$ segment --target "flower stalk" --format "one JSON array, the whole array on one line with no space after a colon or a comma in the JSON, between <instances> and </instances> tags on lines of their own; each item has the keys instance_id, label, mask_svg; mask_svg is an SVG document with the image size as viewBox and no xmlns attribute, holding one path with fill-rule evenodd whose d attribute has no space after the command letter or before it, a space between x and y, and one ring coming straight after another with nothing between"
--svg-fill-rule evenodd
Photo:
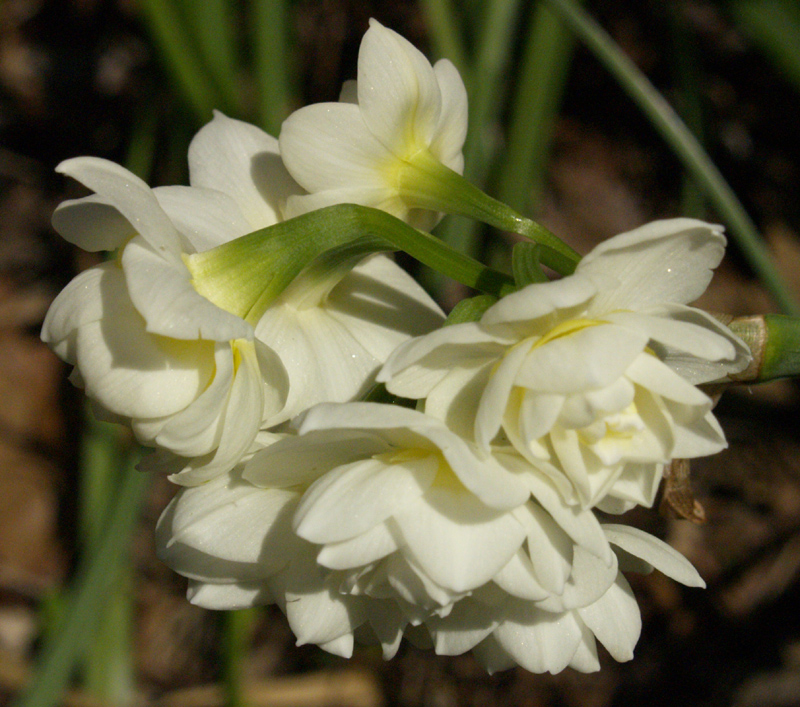
<instances>
[{"instance_id":1,"label":"flower stalk","mask_svg":"<svg viewBox=\"0 0 800 707\"><path fill-rule=\"evenodd\" d=\"M420 262L470 287L501 298L516 288L511 277L491 269L451 248L431 235L413 228L398 219L376 209L349 204L342 204L324 208L254 232L207 251L186 256L184 260L192 275L195 289L223 309L237 314L251 323L257 322L266 310L310 263L332 249L340 249L340 256L350 261L376 252L402 250ZM324 270L329 274L333 264L329 259Z\"/></svg>"},{"instance_id":2,"label":"flower stalk","mask_svg":"<svg viewBox=\"0 0 800 707\"><path fill-rule=\"evenodd\" d=\"M541 246L541 262L562 275L572 274L581 257L569 246L543 226L521 215L505 204L489 196L456 172L435 159L427 150L422 150L403 162L397 173L398 190L410 206L466 216L503 230L525 236Z\"/></svg>"},{"instance_id":3,"label":"flower stalk","mask_svg":"<svg viewBox=\"0 0 800 707\"><path fill-rule=\"evenodd\" d=\"M730 318L727 323L729 328L746 343L753 356L752 362L743 372L730 376L736 382L756 383L767 382L772 380L800 375L800 318L774 314ZM726 318L721 318L724 323Z\"/></svg>"}]
</instances>

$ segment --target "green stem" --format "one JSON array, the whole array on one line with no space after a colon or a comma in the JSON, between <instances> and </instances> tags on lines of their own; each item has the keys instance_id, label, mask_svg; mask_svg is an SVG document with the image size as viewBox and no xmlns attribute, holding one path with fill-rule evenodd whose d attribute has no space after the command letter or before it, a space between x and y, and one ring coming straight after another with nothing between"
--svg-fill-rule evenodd
<instances>
[{"instance_id":1,"label":"green stem","mask_svg":"<svg viewBox=\"0 0 800 707\"><path fill-rule=\"evenodd\" d=\"M249 234L211 250L184 257L192 276L195 288L217 305L254 323L275 300L310 263L331 249L342 249L353 262L356 250L360 249L364 256L373 252L402 250L423 264L465 285L499 297L516 289L512 279L451 248L430 234L415 229L398 219L380 210L349 204L341 204L317 210Z\"/></svg>"},{"instance_id":2,"label":"green stem","mask_svg":"<svg viewBox=\"0 0 800 707\"><path fill-rule=\"evenodd\" d=\"M513 43L509 39L514 33L514 24L519 14L519 0L494 0L485 5L481 18L478 47L472 71L474 79L469 94L469 127L463 150L465 162L463 174L466 180L474 184L485 185L496 156L499 132L497 126L504 103L505 93L502 88L506 83L503 79L506 74ZM436 234L445 242L470 256L479 257L480 247L480 223L475 220L451 219L445 221Z\"/></svg>"},{"instance_id":3,"label":"green stem","mask_svg":"<svg viewBox=\"0 0 800 707\"><path fill-rule=\"evenodd\" d=\"M698 142L664 98L602 28L573 0L545 0L587 45L644 113L705 191L711 201L730 226L732 233L744 255L783 311L792 314L800 314L800 307L777 271L755 225L732 190Z\"/></svg>"},{"instance_id":4,"label":"green stem","mask_svg":"<svg viewBox=\"0 0 800 707\"><path fill-rule=\"evenodd\" d=\"M542 246L541 262L564 275L573 273L580 257L574 250L543 226L521 215L505 204L489 196L454 171L446 167L428 153L420 151L398 171L399 189L406 202L416 207L424 208L467 216L497 228L525 236Z\"/></svg>"}]
</instances>

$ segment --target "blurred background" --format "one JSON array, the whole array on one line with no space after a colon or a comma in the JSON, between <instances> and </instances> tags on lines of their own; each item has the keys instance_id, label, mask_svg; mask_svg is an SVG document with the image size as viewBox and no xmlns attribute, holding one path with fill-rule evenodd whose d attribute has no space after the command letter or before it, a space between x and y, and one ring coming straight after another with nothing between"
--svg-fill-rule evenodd
<instances>
[{"instance_id":1,"label":"blurred background","mask_svg":"<svg viewBox=\"0 0 800 707\"><path fill-rule=\"evenodd\" d=\"M185 583L154 558L153 525L175 490L163 479L142 479L130 485L137 453L122 430L93 421L61 362L38 340L41 323L52 297L79 271L97 261L60 240L48 223L58 202L84 193L53 172L61 159L90 154L120 162L153 185L187 183L186 150L192 136L216 108L276 133L288 112L309 102L336 100L342 80L354 78L358 46L371 16L402 34L433 58L449 56L463 73L472 104L466 174L483 188L546 225L582 253L603 239L656 218L690 215L719 221L734 231L729 253L699 306L736 315L787 310L800 300L800 11L797 0L587 0L583 3L475 0L318 0L1 0L0 5L0 704L70 705L448 707L453 706L648 707L789 707L800 702L800 389L789 381L728 391L716 409L731 443L727 452L692 464L692 486L707 515L703 525L640 510L630 521L666 539L692 560L708 583L707 591L688 590L657 574L632 578L645 622L634 661L618 665L605 654L598 674L533 675L519 669L488 677L469 655L449 659L405 645L391 663L364 647L348 662L308 646L297 648L281 612L271 607L228 615L201 610L185 601ZM777 274L759 268L733 211L676 146L563 18L581 6L678 112L752 217ZM439 225L440 236L501 268L508 264L509 239L453 218ZM441 279L418 273L447 309L466 293Z\"/></svg>"}]
</instances>

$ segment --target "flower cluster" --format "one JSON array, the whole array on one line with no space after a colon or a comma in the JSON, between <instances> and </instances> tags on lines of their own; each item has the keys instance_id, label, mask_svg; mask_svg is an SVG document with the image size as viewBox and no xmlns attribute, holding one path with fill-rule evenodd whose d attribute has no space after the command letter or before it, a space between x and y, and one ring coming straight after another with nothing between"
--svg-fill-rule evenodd
<instances>
[{"instance_id":1,"label":"flower cluster","mask_svg":"<svg viewBox=\"0 0 800 707\"><path fill-rule=\"evenodd\" d=\"M467 112L464 85L449 61L432 65L407 41L373 21L360 50L357 82L346 84L339 103L308 106L287 118L278 141L256 128L218 114L189 147L190 187L150 188L117 165L91 158L72 159L59 167L96 193L61 205L53 218L56 229L68 240L88 250L116 251L116 257L81 274L54 300L42 336L73 369L72 382L85 388L99 416L128 424L142 443L156 448L143 466L168 472L181 488L157 524L160 558L189 580L189 599L200 606L224 610L276 602L285 613L299 643L313 643L336 655L350 656L355 640L380 644L386 659L395 654L403 637L448 656L471 651L490 672L519 665L533 672L599 669L597 641L617 660L630 660L641 629L639 609L622 571L659 571L690 587L704 584L690 563L665 543L630 526L602 522L595 512L616 513L652 504L665 467L674 459L711 455L726 446L709 397L697 386L741 372L751 357L746 346L712 317L688 305L704 291L725 249L721 228L685 218L655 223L606 241L556 280L517 286L473 320L452 325L420 287L385 254L384 233L357 233L343 241L335 204L375 207L415 228L431 228L453 200L438 196L459 185ZM403 402L366 402L380 398L378 383Z\"/></svg>"}]
</instances>

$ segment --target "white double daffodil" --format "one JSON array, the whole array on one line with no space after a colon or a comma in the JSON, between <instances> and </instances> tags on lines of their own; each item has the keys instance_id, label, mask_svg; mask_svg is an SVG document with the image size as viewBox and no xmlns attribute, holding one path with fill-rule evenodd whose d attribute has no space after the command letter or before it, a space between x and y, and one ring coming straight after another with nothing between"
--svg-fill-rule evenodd
<instances>
[{"instance_id":1,"label":"white double daffodil","mask_svg":"<svg viewBox=\"0 0 800 707\"><path fill-rule=\"evenodd\" d=\"M283 124L280 135L280 149L287 169L308 194L290 197L286 215L295 215L338 203L353 203L381 209L423 230L428 230L437 222L439 215L425 207L429 196L421 185L431 171L436 172L441 165L460 174L463 169L462 149L467 129L467 98L463 83L455 67L447 60L440 60L434 66L409 42L373 19L362 40L358 60L358 80L345 84L339 103L316 103L295 111Z\"/></svg>"},{"instance_id":2,"label":"white double daffodil","mask_svg":"<svg viewBox=\"0 0 800 707\"><path fill-rule=\"evenodd\" d=\"M254 311L252 272L230 267L225 281L205 279L195 260L202 255L213 259L214 248L279 221L279 211L289 194L300 191L281 163L277 141L256 127L218 115L192 141L189 152L191 187L150 187L122 167L96 158L79 158L62 163L59 170L91 188L96 194L61 204L54 216L54 226L69 241L89 251L119 250L116 260L96 266L79 275L53 302L41 335L65 361L75 366L73 377L107 418L128 420L140 441L176 456L168 465L179 483L198 484L233 467L251 447L258 431L280 423L320 401L345 401L364 393L372 384L377 369L399 342L434 328L443 319L440 310L409 276L384 256L374 256L321 289L307 277L264 311ZM157 467L165 460L155 456L150 466Z\"/></svg>"},{"instance_id":3,"label":"white double daffodil","mask_svg":"<svg viewBox=\"0 0 800 707\"><path fill-rule=\"evenodd\" d=\"M385 659L394 656L405 633L413 640L423 630L438 654L455 655L472 650L491 672L519 664L532 672L557 672L568 666L585 671L599 670L595 640L602 642L616 660L630 660L642 625L634 597L620 569L648 572L654 567L689 586L703 586L694 568L678 553L646 533L623 526L601 526L593 512L566 505L552 482L512 451L483 459L472 444L456 436L439 421L414 410L367 403L315 406L298 421L297 435L261 435L264 446L234 472L179 493L159 520L157 538L160 558L190 580L189 598L206 608L231 609L275 602L283 608L299 643L314 643L335 654L350 656L354 637L381 644Z\"/></svg>"},{"instance_id":4,"label":"white double daffodil","mask_svg":"<svg viewBox=\"0 0 800 707\"><path fill-rule=\"evenodd\" d=\"M685 306L703 293L724 252L725 241L720 228L690 219L656 222L603 242L581 261L574 274L557 281L530 285L491 306L479 321L447 327L399 346L379 375L393 393L414 399L425 398L425 411L475 440L487 453L492 445L510 444L551 477L567 500L582 505L619 513L635 504L651 505L665 464L674 458L691 458L715 453L725 447L724 435L711 412L712 400L696 386L744 369L750 357L747 347L725 327L701 310Z\"/></svg>"}]
</instances>

